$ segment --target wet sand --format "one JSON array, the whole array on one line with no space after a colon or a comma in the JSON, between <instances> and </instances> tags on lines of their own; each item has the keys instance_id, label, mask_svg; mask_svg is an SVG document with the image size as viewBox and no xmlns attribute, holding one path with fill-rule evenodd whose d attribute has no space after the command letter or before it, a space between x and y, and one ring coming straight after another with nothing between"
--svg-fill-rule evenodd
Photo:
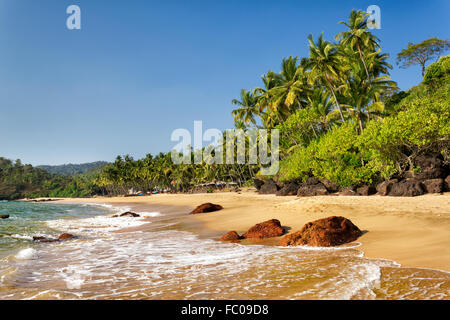
<instances>
[{"instance_id":1,"label":"wet sand","mask_svg":"<svg viewBox=\"0 0 450 320\"><path fill-rule=\"evenodd\" d=\"M205 237L218 238L221 234L233 230L242 233L255 224L273 218L277 219L292 232L298 231L306 222L330 216L339 215L348 218L362 230L368 231L357 240L362 244L360 248L368 258L379 258L392 260L406 267L430 268L450 271L450 193L439 195L427 195L411 198L372 196L368 197L348 196L323 196L300 198L294 196L280 197L273 195L257 195L254 190L250 189L240 193L228 192L209 194L163 194L141 197L94 198L88 199L65 199L60 202L75 203L105 203L117 205L125 204L129 206L153 211L158 210L158 206L173 206L186 211L185 229ZM224 206L224 211L188 216L189 209L206 202L212 202ZM264 244L277 244L278 238L264 242Z\"/></svg>"}]
</instances>

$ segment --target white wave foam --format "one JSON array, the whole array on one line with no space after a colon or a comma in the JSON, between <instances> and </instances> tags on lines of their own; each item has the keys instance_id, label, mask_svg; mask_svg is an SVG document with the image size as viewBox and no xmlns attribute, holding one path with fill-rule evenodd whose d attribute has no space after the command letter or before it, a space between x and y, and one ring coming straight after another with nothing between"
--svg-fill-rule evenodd
<instances>
[{"instance_id":1,"label":"white wave foam","mask_svg":"<svg viewBox=\"0 0 450 320\"><path fill-rule=\"evenodd\" d=\"M27 249L23 249L17 253L15 257L18 259L23 260L35 260L39 258L39 256L36 250L32 248L25 248Z\"/></svg>"}]
</instances>

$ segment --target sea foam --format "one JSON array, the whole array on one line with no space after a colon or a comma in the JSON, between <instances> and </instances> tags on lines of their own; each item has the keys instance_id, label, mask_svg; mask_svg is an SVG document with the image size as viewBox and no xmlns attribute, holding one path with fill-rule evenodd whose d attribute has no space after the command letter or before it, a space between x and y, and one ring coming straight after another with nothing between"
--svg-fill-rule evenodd
<instances>
[{"instance_id":1,"label":"sea foam","mask_svg":"<svg viewBox=\"0 0 450 320\"><path fill-rule=\"evenodd\" d=\"M23 260L35 260L39 258L39 256L36 250L32 248L25 248L27 249L23 249L17 253L15 257L18 259Z\"/></svg>"}]
</instances>

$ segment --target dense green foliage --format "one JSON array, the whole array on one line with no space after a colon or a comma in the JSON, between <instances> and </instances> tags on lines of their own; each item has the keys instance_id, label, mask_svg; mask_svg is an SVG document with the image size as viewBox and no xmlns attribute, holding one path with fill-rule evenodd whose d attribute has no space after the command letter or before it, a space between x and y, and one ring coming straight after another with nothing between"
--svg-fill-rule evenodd
<instances>
[{"instance_id":1,"label":"dense green foliage","mask_svg":"<svg viewBox=\"0 0 450 320\"><path fill-rule=\"evenodd\" d=\"M70 175L72 176L86 173L95 170L99 171L108 163L104 161L98 161L96 162L87 163L79 164L68 164L51 166L49 165L45 165L37 166L37 168L43 169L51 173L55 174L59 174Z\"/></svg>"},{"instance_id":2,"label":"dense green foliage","mask_svg":"<svg viewBox=\"0 0 450 320\"><path fill-rule=\"evenodd\" d=\"M279 128L281 134L280 145L282 160L278 179L285 181L313 176L326 178L342 187L360 184L371 184L412 169L412 160L421 153L440 152L447 156L449 145L449 88L448 79L449 57L444 57L427 68L424 82L406 92L399 92L395 83L389 79L388 70L391 66L386 62L388 55L381 53L380 41L367 29L367 15L360 11L352 11L347 22L340 22L348 28L336 36L337 43L326 41L321 34L316 42L309 35L309 57L303 58L289 57L283 60L280 74L270 71L263 78L264 87L241 92L240 108L233 112L236 124L250 126L260 123L263 128ZM404 62L418 55L426 62L446 50L448 43L433 38L417 46L410 45L406 51L401 54L399 59Z\"/></svg>"},{"instance_id":3,"label":"dense green foliage","mask_svg":"<svg viewBox=\"0 0 450 320\"><path fill-rule=\"evenodd\" d=\"M148 154L145 158L136 160L127 155L124 157L118 156L115 162L106 166L94 182L102 189L104 193L115 195L120 194L127 194L130 189L146 192L156 190L173 192L177 191L186 192L191 190L198 185L213 182L233 182L240 186L244 185L250 179L255 176L257 169L255 165L239 164L208 164L207 159L200 164L179 164L175 164L172 160L171 153L161 153L155 156ZM194 160L194 153L191 153L191 159Z\"/></svg>"},{"instance_id":4,"label":"dense green foliage","mask_svg":"<svg viewBox=\"0 0 450 320\"><path fill-rule=\"evenodd\" d=\"M282 162L279 178L282 180L287 180L306 177L311 174L317 177L326 178L341 186L350 186L364 183L369 184L388 178L395 174L400 174L408 170L414 170L412 160L420 154L433 153L442 153L448 162L450 145L450 87L448 78L442 78L439 87L429 87L423 84L411 89L393 108L400 111L382 119L373 119L368 122L362 134L358 134L356 123L350 121L340 126L335 126L329 131L318 139L315 139L305 147L298 148Z\"/></svg>"},{"instance_id":5,"label":"dense green foliage","mask_svg":"<svg viewBox=\"0 0 450 320\"><path fill-rule=\"evenodd\" d=\"M415 157L421 154L440 152L449 161L450 133L450 93L449 56L444 57L424 69L424 82L406 91L398 91L397 85L389 77L388 54L382 53L379 39L372 34L367 26L368 14L353 10L347 22L341 22L347 29L335 36L335 41L327 41L322 34L316 39L309 35L309 56L301 58L290 56L282 60L280 73L269 70L262 77L263 85L252 90L241 89L239 98L232 100L235 125L238 129L253 130L259 128L280 130L280 171L275 178L284 181L312 176L328 179L341 187L374 183L414 168L412 164ZM146 192L154 191L189 192L204 184L231 182L240 186L248 184L257 174L261 164L224 164L215 164L209 161L217 155L213 150L200 164L175 164L169 152L136 160L129 156L119 157L111 164L94 163L87 166L96 169L85 172L85 168L72 165L45 169L58 174L52 174L42 169L0 158L0 199L12 199L37 196L70 197L90 196L95 194L112 195L127 194L130 190ZM448 43L433 38L418 45L410 45L398 57L405 66L417 62L425 67L425 63L448 47ZM249 154L249 140L247 136L244 150L234 148L234 155ZM209 151L204 149L189 153L189 157L192 161L198 152ZM224 138L222 148L227 150Z\"/></svg>"},{"instance_id":6,"label":"dense green foliage","mask_svg":"<svg viewBox=\"0 0 450 320\"><path fill-rule=\"evenodd\" d=\"M45 170L28 165L24 165L18 160L14 163L7 159L0 157L0 200L13 200L23 198L52 197L81 197L90 196L99 192L100 189L94 184L92 174L80 175L72 177L65 175L57 175L49 173Z\"/></svg>"}]
</instances>

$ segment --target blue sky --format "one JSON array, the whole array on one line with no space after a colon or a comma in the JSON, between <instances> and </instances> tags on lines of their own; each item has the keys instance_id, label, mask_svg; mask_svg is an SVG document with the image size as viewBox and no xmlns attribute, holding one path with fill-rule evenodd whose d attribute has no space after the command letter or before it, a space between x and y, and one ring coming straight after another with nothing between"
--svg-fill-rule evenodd
<instances>
[{"instance_id":1,"label":"blue sky","mask_svg":"<svg viewBox=\"0 0 450 320\"><path fill-rule=\"evenodd\" d=\"M400 69L395 65L395 55L410 42L419 42L432 36L449 39L449 24L450 0L414 1L299 1L220 1L70 0L0 0L0 156L38 165L47 164L79 163L100 160L112 161L118 154L129 154L138 159L146 154L170 150L176 143L170 141L170 133L178 127L193 131L193 120L202 120L204 129L211 128L225 129L233 127L231 100L238 96L241 88L249 89L260 85L260 76L270 69L278 72L282 58L290 55L307 56L307 37L311 32L315 37L322 32L329 41L345 27L337 23L346 19L352 8L365 10L371 3L381 7L382 29L374 32L381 40L383 51L389 53L394 67L390 74L403 90L420 82L420 68ZM66 9L71 3L81 7L82 30L66 29Z\"/></svg>"}]
</instances>

